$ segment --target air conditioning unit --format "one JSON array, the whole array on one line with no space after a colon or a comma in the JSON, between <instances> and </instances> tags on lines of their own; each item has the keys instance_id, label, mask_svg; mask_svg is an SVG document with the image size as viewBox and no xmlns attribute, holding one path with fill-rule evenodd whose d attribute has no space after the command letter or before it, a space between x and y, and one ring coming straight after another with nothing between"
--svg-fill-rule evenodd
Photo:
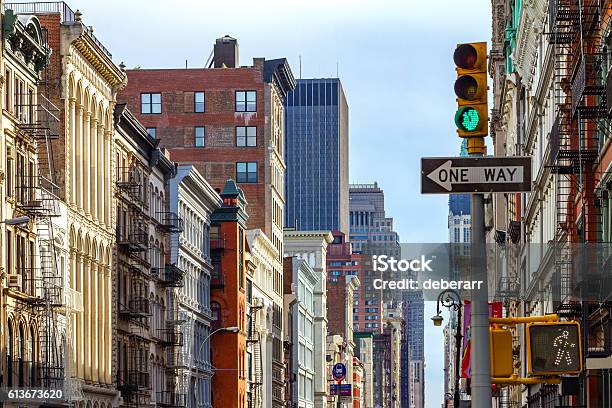
<instances>
[{"instance_id":1,"label":"air conditioning unit","mask_svg":"<svg viewBox=\"0 0 612 408\"><path fill-rule=\"evenodd\" d=\"M17 274L9 274L8 277L8 287L12 289L16 289L21 290L22 286L22 276Z\"/></svg>"},{"instance_id":2,"label":"air conditioning unit","mask_svg":"<svg viewBox=\"0 0 612 408\"><path fill-rule=\"evenodd\" d=\"M14 160L15 158L15 151L14 147L10 146L7 146L7 159L10 160Z\"/></svg>"}]
</instances>

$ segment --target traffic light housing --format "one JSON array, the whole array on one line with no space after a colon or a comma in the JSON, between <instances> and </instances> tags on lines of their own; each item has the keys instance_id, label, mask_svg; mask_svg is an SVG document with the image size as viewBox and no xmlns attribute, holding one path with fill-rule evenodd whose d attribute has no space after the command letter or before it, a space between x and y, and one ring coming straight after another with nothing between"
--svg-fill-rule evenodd
<instances>
[{"instance_id":1,"label":"traffic light housing","mask_svg":"<svg viewBox=\"0 0 612 408\"><path fill-rule=\"evenodd\" d=\"M456 67L457 77L454 86L458 108L454 118L459 137L471 138L476 137L484 137L488 135L488 97L487 74L487 57L486 42L458 44L453 56Z\"/></svg>"},{"instance_id":2,"label":"traffic light housing","mask_svg":"<svg viewBox=\"0 0 612 408\"><path fill-rule=\"evenodd\" d=\"M580 325L578 322L545 322L541 323L531 323L526 326L528 375L548 375L579 374L582 370L582 347Z\"/></svg>"},{"instance_id":3,"label":"traffic light housing","mask_svg":"<svg viewBox=\"0 0 612 408\"><path fill-rule=\"evenodd\" d=\"M510 330L492 327L489 329L490 333L490 355L491 377L496 378L510 378L514 373L513 351L512 344L512 335Z\"/></svg>"}]
</instances>

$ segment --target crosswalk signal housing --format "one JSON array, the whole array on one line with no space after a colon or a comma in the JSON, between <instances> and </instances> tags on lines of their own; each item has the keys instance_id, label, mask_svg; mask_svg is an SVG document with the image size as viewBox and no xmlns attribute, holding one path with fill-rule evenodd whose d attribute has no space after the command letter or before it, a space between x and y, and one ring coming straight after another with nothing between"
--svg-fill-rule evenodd
<instances>
[{"instance_id":1,"label":"crosswalk signal housing","mask_svg":"<svg viewBox=\"0 0 612 408\"><path fill-rule=\"evenodd\" d=\"M453 56L456 67L457 77L454 87L458 107L455 116L455 123L459 137L484 137L488 135L488 110L487 61L486 42L458 44Z\"/></svg>"},{"instance_id":2,"label":"crosswalk signal housing","mask_svg":"<svg viewBox=\"0 0 612 408\"><path fill-rule=\"evenodd\" d=\"M508 378L512 376L514 372L512 334L509 329L490 328L490 352L491 376L494 378Z\"/></svg>"},{"instance_id":3,"label":"crosswalk signal housing","mask_svg":"<svg viewBox=\"0 0 612 408\"><path fill-rule=\"evenodd\" d=\"M579 374L582 370L582 349L580 325L578 322L546 322L544 323L531 323L526 326L528 371L529 375L548 375Z\"/></svg>"}]
</instances>

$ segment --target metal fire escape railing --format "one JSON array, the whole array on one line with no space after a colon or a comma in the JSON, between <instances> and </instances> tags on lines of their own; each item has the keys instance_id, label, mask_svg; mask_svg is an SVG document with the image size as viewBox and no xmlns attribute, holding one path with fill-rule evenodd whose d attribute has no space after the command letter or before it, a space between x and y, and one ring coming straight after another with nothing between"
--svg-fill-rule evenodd
<instances>
[{"instance_id":1,"label":"metal fire escape railing","mask_svg":"<svg viewBox=\"0 0 612 408\"><path fill-rule=\"evenodd\" d=\"M151 381L150 368L148 359L149 351L149 339L133 332L128 335L128 351L124 361L119 362L120 369L117 372L117 389L121 392L124 406L133 407L147 406L151 388Z\"/></svg>"},{"instance_id":2,"label":"metal fire escape railing","mask_svg":"<svg viewBox=\"0 0 612 408\"><path fill-rule=\"evenodd\" d=\"M602 223L596 190L598 175L595 169L599 157L598 122L607 115L606 89L600 80L601 60L601 2L597 0L551 0L549 4L550 42L554 50L554 92L556 116L550 134L550 161L548 165L555 176L556 186L556 219L557 229L554 242L555 271L553 281L554 298L560 301L567 301L573 296L576 282L575 242L593 242L600 236ZM576 214L577 199L580 201L581 214Z\"/></svg>"},{"instance_id":3,"label":"metal fire escape railing","mask_svg":"<svg viewBox=\"0 0 612 408\"><path fill-rule=\"evenodd\" d=\"M249 384L251 396L248 408L258 408L261 400L261 391L263 384L263 364L261 354L261 333L257 330L258 316L260 310L264 307L262 298L253 298L253 303L250 307L249 317L250 319L248 330L247 345L251 350L252 360L252 372L248 374L250 378Z\"/></svg>"}]
</instances>

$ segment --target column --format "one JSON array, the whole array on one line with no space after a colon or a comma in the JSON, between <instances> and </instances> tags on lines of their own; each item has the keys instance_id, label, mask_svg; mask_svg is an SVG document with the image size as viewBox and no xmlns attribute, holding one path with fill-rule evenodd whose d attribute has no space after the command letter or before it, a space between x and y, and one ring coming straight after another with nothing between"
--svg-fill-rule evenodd
<instances>
[{"instance_id":1,"label":"column","mask_svg":"<svg viewBox=\"0 0 612 408\"><path fill-rule=\"evenodd\" d=\"M114 338L111 327L112 319L112 302L109 300L112 298L112 284L110 267L107 267L105 276L106 282L105 288L106 292L106 297L109 301L106 305L106 318L105 322L106 326L106 331L108 334L107 338L110 339ZM106 347L106 371L105 375L107 384L111 383L112 355L112 341L107 341L105 345Z\"/></svg>"},{"instance_id":2,"label":"column","mask_svg":"<svg viewBox=\"0 0 612 408\"><path fill-rule=\"evenodd\" d=\"M104 188L104 176L108 167L105 158L104 140L105 132L102 123L98 123L98 196L99 200L98 215L98 219L106 226L105 208L109 205L110 196L106 195L106 191Z\"/></svg>"},{"instance_id":3,"label":"column","mask_svg":"<svg viewBox=\"0 0 612 408\"><path fill-rule=\"evenodd\" d=\"M95 221L99 220L97 213L98 209L98 194L97 185L100 169L98 166L98 138L97 129L98 119L94 117L90 121L90 161L89 165L90 169L90 184L89 188L90 194L90 213Z\"/></svg>"},{"instance_id":4,"label":"column","mask_svg":"<svg viewBox=\"0 0 612 408\"><path fill-rule=\"evenodd\" d=\"M92 357L91 352L91 339L92 335L91 326L91 317L92 305L91 292L92 288L91 275L91 258L85 254L83 273L84 275L84 299L85 339L84 345L85 353L85 375L84 377L86 381L91 382Z\"/></svg>"},{"instance_id":5,"label":"column","mask_svg":"<svg viewBox=\"0 0 612 408\"><path fill-rule=\"evenodd\" d=\"M85 174L83 186L84 196L84 208L87 215L91 215L91 199L90 195L91 177L91 168L88 162L87 164L84 164L85 169ZM87 157L90 161L91 142L90 127L91 113L89 112L85 112L84 125L83 133L85 142L84 143L85 149L83 157Z\"/></svg>"},{"instance_id":6,"label":"column","mask_svg":"<svg viewBox=\"0 0 612 408\"><path fill-rule=\"evenodd\" d=\"M68 124L70 135L70 155L71 159L70 164L70 204L75 205L76 203L76 155L78 151L76 145L75 119L76 113L76 97L71 97L69 101L69 126Z\"/></svg>"},{"instance_id":7,"label":"column","mask_svg":"<svg viewBox=\"0 0 612 408\"><path fill-rule=\"evenodd\" d=\"M76 317L71 320L71 334L72 338L70 339L72 346L72 356L71 356L75 370L78 369L78 364L77 331L77 325L78 315L73 315ZM70 247L69 258L70 289L77 290L76 283L76 250Z\"/></svg>"},{"instance_id":8,"label":"column","mask_svg":"<svg viewBox=\"0 0 612 408\"><path fill-rule=\"evenodd\" d=\"M106 331L106 322L107 318L106 311L106 304L110 299L106 297L105 290L106 281L105 276L106 274L104 265L100 264L98 268L98 283L99 309L98 328L99 332L98 341L98 377L100 383L106 383L106 375L105 344L109 341L111 341L111 336Z\"/></svg>"},{"instance_id":9,"label":"column","mask_svg":"<svg viewBox=\"0 0 612 408\"><path fill-rule=\"evenodd\" d=\"M113 168L112 163L114 159L111 155L111 147L112 135L111 130L105 130L104 147L105 155L104 164L104 180L105 188L106 200L104 208L105 215L104 216L106 225L111 227L111 209L113 197L112 192L112 186ZM119 165L118 163L115 163L115 167Z\"/></svg>"},{"instance_id":10,"label":"column","mask_svg":"<svg viewBox=\"0 0 612 408\"><path fill-rule=\"evenodd\" d=\"M99 331L98 332L99 323L101 319L99 314L100 310L98 306L99 304L98 292L99 288L98 271L99 266L97 260L92 259L91 266L92 285L90 287L92 294L91 293L92 303L92 318L91 316L92 324L90 342L92 366L92 380L95 384L99 382L98 370L99 368L98 353Z\"/></svg>"},{"instance_id":11,"label":"column","mask_svg":"<svg viewBox=\"0 0 612 408\"><path fill-rule=\"evenodd\" d=\"M77 256L77 274L78 280L77 289L81 295L82 303L82 308L78 315L77 324L77 333L78 331L77 339L78 361L79 361L78 368L78 377L84 380L85 367L84 369L85 353L84 355L85 350L84 341L85 337L84 328L84 315L85 311L83 283L84 281L84 270L83 253L78 251Z\"/></svg>"},{"instance_id":12,"label":"column","mask_svg":"<svg viewBox=\"0 0 612 408\"><path fill-rule=\"evenodd\" d=\"M75 187L77 207L83 209L83 190L84 178L83 168L84 164L83 155L83 133L82 129L83 117L83 106L79 105L77 109L77 117L75 123L76 156L76 180Z\"/></svg>"}]
</instances>

